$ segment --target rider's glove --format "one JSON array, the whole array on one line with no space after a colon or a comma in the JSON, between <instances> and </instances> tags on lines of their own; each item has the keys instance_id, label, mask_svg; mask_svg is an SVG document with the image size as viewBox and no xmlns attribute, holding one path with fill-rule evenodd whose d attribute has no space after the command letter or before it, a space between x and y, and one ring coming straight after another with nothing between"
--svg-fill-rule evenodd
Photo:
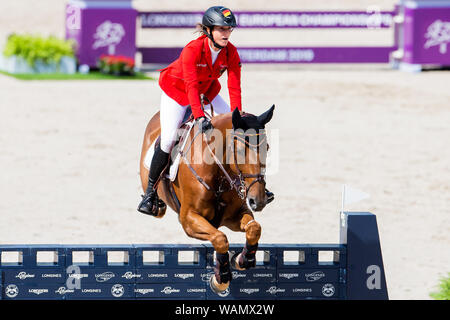
<instances>
[{"instance_id":1,"label":"rider's glove","mask_svg":"<svg viewBox=\"0 0 450 320\"><path fill-rule=\"evenodd\" d=\"M214 128L213 127L211 121L206 118L207 117L202 116L197 119L197 123L198 122L202 132L204 133L209 130Z\"/></svg>"}]
</instances>

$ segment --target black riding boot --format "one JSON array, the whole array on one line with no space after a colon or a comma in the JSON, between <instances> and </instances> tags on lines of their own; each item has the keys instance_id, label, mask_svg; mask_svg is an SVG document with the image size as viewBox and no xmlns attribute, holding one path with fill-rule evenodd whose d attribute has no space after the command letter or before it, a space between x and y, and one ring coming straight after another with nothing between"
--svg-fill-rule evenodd
<instances>
[{"instance_id":1,"label":"black riding boot","mask_svg":"<svg viewBox=\"0 0 450 320\"><path fill-rule=\"evenodd\" d=\"M169 154L165 152L160 149L159 143L155 148L155 152L153 156L149 172L149 177L148 184L145 195L143 195L143 198L137 209L139 212L150 215L156 216L157 214L158 198L156 189L154 187L159 178L162 171L166 166L169 158Z\"/></svg>"}]
</instances>

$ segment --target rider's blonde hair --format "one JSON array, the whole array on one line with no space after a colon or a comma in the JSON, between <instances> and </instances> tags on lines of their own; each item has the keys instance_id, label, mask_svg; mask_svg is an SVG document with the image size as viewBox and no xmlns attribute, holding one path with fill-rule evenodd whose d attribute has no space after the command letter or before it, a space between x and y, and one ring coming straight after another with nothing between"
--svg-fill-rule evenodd
<instances>
[{"instance_id":1,"label":"rider's blonde hair","mask_svg":"<svg viewBox=\"0 0 450 320\"><path fill-rule=\"evenodd\" d=\"M195 31L193 33L198 35L199 36L203 35L205 34L205 30L209 27L207 27L201 23L196 23Z\"/></svg>"}]
</instances>

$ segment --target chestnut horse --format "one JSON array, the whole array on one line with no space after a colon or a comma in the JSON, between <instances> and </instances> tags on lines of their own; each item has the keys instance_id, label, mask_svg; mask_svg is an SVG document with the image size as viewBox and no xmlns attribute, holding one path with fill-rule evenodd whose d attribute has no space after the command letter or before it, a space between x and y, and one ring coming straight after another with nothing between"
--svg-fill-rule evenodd
<instances>
[{"instance_id":1,"label":"chestnut horse","mask_svg":"<svg viewBox=\"0 0 450 320\"><path fill-rule=\"evenodd\" d=\"M231 259L232 267L243 271L256 265L256 251L261 233L261 225L255 221L253 212L262 210L267 202L265 183L265 163L268 147L265 126L272 118L274 105L269 110L258 116L240 112L236 109L232 112L215 116L211 120L216 144L210 140L208 132L202 134L196 124L186 138L189 143L185 144L183 152L188 148L195 158L198 148L189 148L194 140L201 145L201 151L212 157L215 161L190 161L185 158L180 163L176 179L172 182L162 174L158 185L158 197L179 214L179 220L188 237L210 241L216 252L214 275L210 280L211 287L217 294L227 289L232 278L228 253L229 243L225 234L217 229L222 226L238 232L246 232L246 244L242 252ZM143 191L147 188L149 170L144 165L145 156L151 145L160 134L159 112L157 112L149 122L146 128L140 159L140 174ZM157 217L163 217L166 207L160 209ZM211 151L214 144L215 152ZM236 159L240 155L240 162ZM245 159L242 161L242 153Z\"/></svg>"}]
</instances>

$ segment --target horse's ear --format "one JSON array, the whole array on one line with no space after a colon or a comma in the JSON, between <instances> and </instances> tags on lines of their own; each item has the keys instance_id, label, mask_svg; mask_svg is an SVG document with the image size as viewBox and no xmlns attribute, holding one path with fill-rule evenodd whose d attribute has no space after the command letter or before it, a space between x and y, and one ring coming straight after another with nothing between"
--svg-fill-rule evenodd
<instances>
[{"instance_id":1,"label":"horse's ear","mask_svg":"<svg viewBox=\"0 0 450 320\"><path fill-rule=\"evenodd\" d=\"M273 115L273 110L274 112L275 105L271 105L273 106L268 110L259 116L257 118L259 123L263 125L264 125L270 121Z\"/></svg>"},{"instance_id":2,"label":"horse's ear","mask_svg":"<svg viewBox=\"0 0 450 320\"><path fill-rule=\"evenodd\" d=\"M238 108L235 108L232 114L232 120L233 128L236 129L244 129L244 125L245 125L243 120L242 120L240 112Z\"/></svg>"}]
</instances>

